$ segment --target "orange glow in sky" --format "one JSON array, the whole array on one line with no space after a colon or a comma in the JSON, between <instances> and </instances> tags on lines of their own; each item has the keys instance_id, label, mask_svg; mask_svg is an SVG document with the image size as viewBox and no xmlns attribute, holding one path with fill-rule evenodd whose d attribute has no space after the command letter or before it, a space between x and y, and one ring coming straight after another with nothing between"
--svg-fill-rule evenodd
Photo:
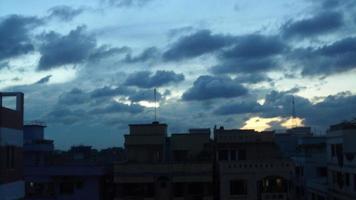
<instances>
[{"instance_id":1,"label":"orange glow in sky","mask_svg":"<svg viewBox=\"0 0 356 200\"><path fill-rule=\"evenodd\" d=\"M303 119L297 117L293 119L294 118L283 118L279 117L267 118L256 117L252 117L246 121L242 129L253 129L257 131L263 131L271 128L273 126L269 125L274 122L278 122L281 126L287 128L291 128L295 126L304 126L303 121Z\"/></svg>"}]
</instances>

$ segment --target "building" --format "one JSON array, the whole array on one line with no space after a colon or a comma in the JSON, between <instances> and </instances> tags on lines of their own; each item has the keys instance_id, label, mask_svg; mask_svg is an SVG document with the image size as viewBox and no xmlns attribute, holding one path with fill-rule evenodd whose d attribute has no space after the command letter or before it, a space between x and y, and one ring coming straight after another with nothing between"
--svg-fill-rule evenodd
<instances>
[{"instance_id":1,"label":"building","mask_svg":"<svg viewBox=\"0 0 356 200\"><path fill-rule=\"evenodd\" d=\"M345 122L331 126L327 132L327 143L328 185L328 195L330 199L335 200L347 200L356 199L356 147L355 143L356 139L356 121Z\"/></svg>"},{"instance_id":2,"label":"building","mask_svg":"<svg viewBox=\"0 0 356 200\"><path fill-rule=\"evenodd\" d=\"M139 124L129 125L130 130L129 134L125 135L125 148L127 152L128 160L124 163L119 163L114 166L114 181L117 187L116 198L121 200L132 199L154 199L158 200L181 199L202 199L207 200L213 198L213 171L210 152L212 144L210 138L210 129L192 129L189 133L181 134L173 134L169 138L167 134L167 125L156 122L150 124Z\"/></svg>"},{"instance_id":3,"label":"building","mask_svg":"<svg viewBox=\"0 0 356 200\"><path fill-rule=\"evenodd\" d=\"M300 151L300 157L296 158L297 162L303 168L295 168L298 169L303 169L301 170L297 170L295 178L303 187L303 191L305 191L304 199L313 200L326 200L328 195L327 186L327 165L326 136L307 136L300 139L299 138L298 147Z\"/></svg>"},{"instance_id":4,"label":"building","mask_svg":"<svg viewBox=\"0 0 356 200\"><path fill-rule=\"evenodd\" d=\"M24 143L25 165L24 176L26 188L26 199L55 199L70 200L83 199L104 200L113 198L112 165L113 162L102 162L98 152L89 146L76 146L65 152L59 151L54 151L53 141L44 138L44 130L46 126L42 123L30 123L24 126ZM103 154L108 157L108 152L116 152L114 151L105 151Z\"/></svg>"},{"instance_id":5,"label":"building","mask_svg":"<svg viewBox=\"0 0 356 200\"><path fill-rule=\"evenodd\" d=\"M301 153L300 142L304 137L312 137L313 135L310 127L295 127L282 132L275 134L275 139L276 143L280 149L284 157L292 160L294 165L294 175L292 179L292 186L295 194L294 195L296 199L304 199L306 194L305 178L306 178L304 171L304 162L305 154Z\"/></svg>"},{"instance_id":6,"label":"building","mask_svg":"<svg viewBox=\"0 0 356 200\"><path fill-rule=\"evenodd\" d=\"M292 199L291 186L291 179L293 172L293 165L290 159L284 158L275 142L274 132L257 132L253 130L246 130L232 129L228 130L221 127L218 129L214 129L215 148L216 154L218 185L218 189L219 199L229 200L230 199L262 200L273 199Z\"/></svg>"},{"instance_id":7,"label":"building","mask_svg":"<svg viewBox=\"0 0 356 200\"><path fill-rule=\"evenodd\" d=\"M0 195L1 199L10 200L17 199L24 197L23 165L23 157L22 153L23 143L23 126L24 104L24 97L23 93L1 93L0 91ZM14 109L6 108L3 103L7 100L4 97L14 100L10 98L15 98L15 101L12 101L14 105Z\"/></svg>"}]
</instances>

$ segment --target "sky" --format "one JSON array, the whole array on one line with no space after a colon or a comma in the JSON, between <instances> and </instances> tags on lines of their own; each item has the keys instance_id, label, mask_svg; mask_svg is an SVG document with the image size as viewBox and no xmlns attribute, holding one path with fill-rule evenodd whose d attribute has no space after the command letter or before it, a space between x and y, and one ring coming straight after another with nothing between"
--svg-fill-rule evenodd
<instances>
[{"instance_id":1,"label":"sky","mask_svg":"<svg viewBox=\"0 0 356 200\"><path fill-rule=\"evenodd\" d=\"M160 122L168 124L170 133L184 133L190 128L212 128L216 126L262 130L280 130L300 125L311 126L314 133L323 134L329 125L356 118L356 4L355 0L223 0L190 1L186 0L107 0L77 1L61 0L56 1L40 0L32 1L16 0L8 1L0 0L0 91L17 91L25 93L25 121L41 120L47 123L46 138L55 140L56 148L66 149L73 145L89 145L100 148L123 145L123 135L128 133L128 124L139 123L151 123L154 119L154 111L157 106L157 117ZM11 108L11 99L4 102ZM156 103L153 90L157 88ZM294 106L296 119L292 119Z\"/></svg>"}]
</instances>

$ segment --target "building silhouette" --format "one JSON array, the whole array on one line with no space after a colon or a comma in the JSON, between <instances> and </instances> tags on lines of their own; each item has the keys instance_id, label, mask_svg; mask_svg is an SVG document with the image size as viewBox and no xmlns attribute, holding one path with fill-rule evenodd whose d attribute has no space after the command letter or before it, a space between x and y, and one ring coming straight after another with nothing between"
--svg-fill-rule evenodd
<instances>
[{"instance_id":1,"label":"building silhouette","mask_svg":"<svg viewBox=\"0 0 356 200\"><path fill-rule=\"evenodd\" d=\"M6 93L0 92L0 199L8 200L13 199L19 199L24 197L23 165L23 155L22 151L23 145L23 125L24 103L24 97L23 93L16 93L8 92ZM14 109L6 108L3 104L4 97L16 98L15 102Z\"/></svg>"}]
</instances>

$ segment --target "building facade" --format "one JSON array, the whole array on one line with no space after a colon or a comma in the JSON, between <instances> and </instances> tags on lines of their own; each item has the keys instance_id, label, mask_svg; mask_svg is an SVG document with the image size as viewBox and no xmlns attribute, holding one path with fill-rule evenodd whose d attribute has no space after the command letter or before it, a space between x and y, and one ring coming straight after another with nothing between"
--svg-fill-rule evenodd
<instances>
[{"instance_id":1,"label":"building facade","mask_svg":"<svg viewBox=\"0 0 356 200\"><path fill-rule=\"evenodd\" d=\"M293 169L293 165L291 160L284 158L275 142L274 132L257 132L253 130L245 130L233 129L227 130L222 127L214 130L215 147L217 167L218 189L219 199L229 200L230 199L262 200L273 199L292 199L291 187L290 186Z\"/></svg>"},{"instance_id":2,"label":"building facade","mask_svg":"<svg viewBox=\"0 0 356 200\"><path fill-rule=\"evenodd\" d=\"M167 125L154 122L151 124L140 124L130 125L130 133L125 136L125 148L129 159L124 163L119 163L114 166L114 180L117 190L116 194L116 199L124 200L133 199L153 199L157 200L182 199L198 199L207 200L213 198L213 183L211 155L209 151L211 148L210 129L193 129L189 133L181 134L174 134L170 137L167 136Z\"/></svg>"},{"instance_id":3,"label":"building facade","mask_svg":"<svg viewBox=\"0 0 356 200\"><path fill-rule=\"evenodd\" d=\"M356 147L355 143L356 139L356 120L348 122L345 122L331 126L327 132L327 148L328 182L328 193L329 199L336 200L347 200L356 199Z\"/></svg>"},{"instance_id":4,"label":"building facade","mask_svg":"<svg viewBox=\"0 0 356 200\"><path fill-rule=\"evenodd\" d=\"M23 157L22 153L23 145L23 125L24 103L24 97L23 93L0 93L0 195L1 199L7 200L18 199L24 197L23 165ZM5 101L5 97L11 98L15 98L17 100L12 101L14 105L14 109L3 106L3 101Z\"/></svg>"}]
</instances>

